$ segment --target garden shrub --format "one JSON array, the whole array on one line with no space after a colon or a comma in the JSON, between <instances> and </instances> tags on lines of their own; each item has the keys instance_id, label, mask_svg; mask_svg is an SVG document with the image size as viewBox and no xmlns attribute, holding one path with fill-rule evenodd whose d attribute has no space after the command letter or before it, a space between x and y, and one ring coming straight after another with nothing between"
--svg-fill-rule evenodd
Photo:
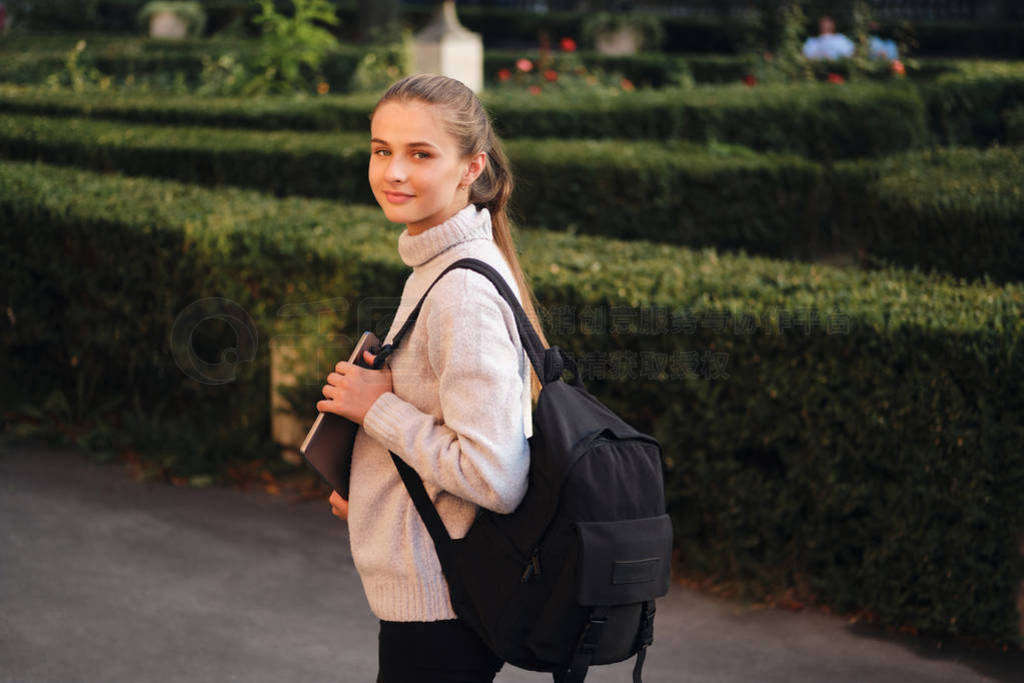
<instances>
[{"instance_id":1,"label":"garden shrub","mask_svg":"<svg viewBox=\"0 0 1024 683\"><path fill-rule=\"evenodd\" d=\"M92 117L100 119L180 126L208 126L254 130L357 131L368 131L369 114L379 94L364 94L345 97L288 98L278 97L245 98L241 97L207 97L200 99L187 95L87 91L79 93L51 92L34 88L0 85L0 110L51 117Z\"/></svg>"},{"instance_id":2,"label":"garden shrub","mask_svg":"<svg viewBox=\"0 0 1024 683\"><path fill-rule=\"evenodd\" d=\"M171 42L143 39L101 39L84 41L84 49L77 58L82 67L94 69L114 80L108 90L124 89L128 93L150 90L154 91L203 92L215 85L218 72L257 63L259 50L255 41L228 39ZM298 86L305 85L307 94L313 94L321 82L327 83L330 90L341 93L357 89L353 79L360 64L372 50L389 64L399 64L398 48L339 45L326 52L316 68L296 58L288 67L296 75L293 82ZM66 85L66 66L69 54L75 50L75 40L44 41L46 49L0 51L0 82L12 84ZM278 53L292 49L284 46L277 49Z\"/></svg>"},{"instance_id":3,"label":"garden shrub","mask_svg":"<svg viewBox=\"0 0 1024 683\"><path fill-rule=\"evenodd\" d=\"M123 126L113 122L84 119L51 119L20 115L0 115L0 153L11 158L33 159L106 171L118 171L133 175L149 175L208 185L231 185L254 188L281 195L291 194L368 201L372 200L366 176L368 152L368 134L346 134L227 130L193 127L167 127L148 125Z\"/></svg>"},{"instance_id":4,"label":"garden shrub","mask_svg":"<svg viewBox=\"0 0 1024 683\"><path fill-rule=\"evenodd\" d=\"M507 139L522 137L664 139L681 139L704 143L715 141L747 146L757 150L790 153L821 160L884 155L921 146L928 138L923 102L911 87L866 84L835 86L810 84L801 86L715 87L676 90L617 92L604 89L563 96L534 96L524 92L494 92L483 95L500 134ZM264 129L366 130L366 117L375 100L370 96L254 102L243 99L201 99L153 97L68 96L64 94L39 94L6 86L1 90L0 110L69 115L91 114L100 117L187 124L241 126Z\"/></svg>"},{"instance_id":5,"label":"garden shrub","mask_svg":"<svg viewBox=\"0 0 1024 683\"><path fill-rule=\"evenodd\" d=\"M932 83L922 85L920 89L928 110L929 124L935 143L947 146L965 145L984 146L1004 140L1004 132L1001 112L1024 103L1024 64L978 62L973 64L961 63L957 74L942 76Z\"/></svg>"},{"instance_id":6,"label":"garden shrub","mask_svg":"<svg viewBox=\"0 0 1024 683\"><path fill-rule=\"evenodd\" d=\"M586 233L705 246L710 245L778 254L817 243L825 190L821 166L793 156L757 155L747 149L720 145L707 148L679 141L666 143L610 141L512 139L505 144L519 181L515 200L533 224ZM368 133L272 132L135 125L128 127L114 122L75 118L50 119L24 115L0 115L0 153L8 157L167 178L207 185L231 185L254 188L279 195L296 194L364 203L373 202L366 177Z\"/></svg>"},{"instance_id":7,"label":"garden shrub","mask_svg":"<svg viewBox=\"0 0 1024 683\"><path fill-rule=\"evenodd\" d=\"M998 281L1024 281L1024 149L1015 147L989 149L938 149L890 157L870 165L854 163L841 167L836 174L847 182L836 182L836 215L840 223L839 233L853 240L848 246L901 265L935 269L966 278L989 277Z\"/></svg>"},{"instance_id":8,"label":"garden shrub","mask_svg":"<svg viewBox=\"0 0 1024 683\"><path fill-rule=\"evenodd\" d=\"M691 77L688 58L660 53L644 53L623 56L605 55L591 51L579 50L572 52L572 56L580 65L593 72L617 75L630 81L635 87L648 88L661 88L690 83ZM533 50L485 50L484 75L489 86L500 85L499 72L504 68L515 72L517 59L527 58L536 63L542 60L543 53ZM560 50L556 44L549 54L566 57L566 52Z\"/></svg>"},{"instance_id":9,"label":"garden shrub","mask_svg":"<svg viewBox=\"0 0 1024 683\"><path fill-rule=\"evenodd\" d=\"M707 149L684 143L626 142L619 140L566 142L514 139L505 144L519 181L513 203L531 223L561 230L614 237L733 249L780 255L820 242L816 230L826 197L823 168L797 157L755 154L746 149L720 145Z\"/></svg>"},{"instance_id":10,"label":"garden shrub","mask_svg":"<svg viewBox=\"0 0 1024 683\"><path fill-rule=\"evenodd\" d=\"M962 277L1011 281L1023 279L1024 246L1020 227L1024 209L1019 180L1024 174L1020 149L917 151L875 160L845 162L829 167L790 155L758 154L746 148L718 143L702 146L683 141L563 140L513 138L505 143L519 183L512 204L530 223L555 230L808 259L837 256L867 263L890 261L909 267L937 269ZM367 134L243 130L122 124L100 120L0 114L0 155L210 185L245 186L278 195L299 195L373 204L366 177Z\"/></svg>"},{"instance_id":11,"label":"garden shrub","mask_svg":"<svg viewBox=\"0 0 1024 683\"><path fill-rule=\"evenodd\" d=\"M1015 598L1024 574L1018 543L1024 529L1024 358L1018 349L1024 326L1024 290L1021 285L965 284L949 277L895 269L866 272L546 231L521 230L518 241L525 270L531 274L550 339L575 354L590 389L636 425L654 431L664 445L667 491L681 570L743 581L753 596L801 585L818 601L843 610L867 609L885 624L1016 642L1019 638ZM29 402L56 389L73 397L78 376L91 375L92 403L119 396L134 397L127 424L148 426L145 448L179 476L194 476L265 450L268 434L267 339L283 332L323 335L326 351L356 328L360 298L398 296L406 270L395 253L396 232L376 210L316 200L277 199L247 191L218 190L34 164L0 162L0 252L6 259L0 277L9 310L0 322L3 380ZM231 300L251 316L259 332L258 351L231 382L202 384L186 377L170 357L168 343L175 320L189 303L212 296ZM212 358L238 340L216 328L195 330ZM310 415L321 382L306 386Z\"/></svg>"}]
</instances>

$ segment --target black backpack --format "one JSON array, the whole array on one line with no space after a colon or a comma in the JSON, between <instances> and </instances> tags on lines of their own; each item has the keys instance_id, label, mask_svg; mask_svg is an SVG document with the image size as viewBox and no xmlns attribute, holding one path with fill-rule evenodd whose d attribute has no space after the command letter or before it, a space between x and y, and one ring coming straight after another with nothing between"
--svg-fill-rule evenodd
<instances>
[{"instance_id":1,"label":"black backpack","mask_svg":"<svg viewBox=\"0 0 1024 683\"><path fill-rule=\"evenodd\" d=\"M432 285L452 269L467 268L488 276L515 313L520 339L543 386L533 416L528 489L519 507L509 515L481 509L464 539L450 538L417 473L392 452L397 469L435 545L456 614L502 659L520 668L553 673L555 681L582 682L590 665L618 662L637 655L632 679L639 683L647 645L652 644L655 599L668 593L673 528L665 507L660 446L655 439L632 428L585 391L572 360L555 346L546 350L506 281L489 265L476 259L462 259L449 266ZM429 288L391 343L380 350L382 359L395 350L415 323ZM562 379L564 369L572 373L572 384Z\"/></svg>"}]
</instances>

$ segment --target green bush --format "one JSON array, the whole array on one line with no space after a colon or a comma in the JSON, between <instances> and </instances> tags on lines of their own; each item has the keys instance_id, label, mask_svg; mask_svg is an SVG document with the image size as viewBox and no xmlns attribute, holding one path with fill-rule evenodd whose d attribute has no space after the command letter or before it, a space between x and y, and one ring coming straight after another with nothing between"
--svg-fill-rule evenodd
<instances>
[{"instance_id":1,"label":"green bush","mask_svg":"<svg viewBox=\"0 0 1024 683\"><path fill-rule=\"evenodd\" d=\"M206 126L270 131L293 130L318 131L368 131L370 113L377 99L377 95L355 95L343 98L334 97L296 98L272 97L248 98L237 97L197 98L189 95L129 94L96 91L79 93L53 92L33 88L0 85L0 111L47 116L81 117L178 126Z\"/></svg>"},{"instance_id":2,"label":"green bush","mask_svg":"<svg viewBox=\"0 0 1024 683\"><path fill-rule=\"evenodd\" d=\"M681 570L743 581L755 594L806 585L819 601L843 609L869 609L885 624L912 626L932 634L967 634L1012 642L1020 640L1015 602L1024 569L1017 543L1024 532L1024 356L1017 352L1024 327L1024 289L1020 286L967 285L947 277L890 269L868 272L525 229L518 237L525 269L532 276L551 340L574 353L594 394L662 440ZM398 296L406 269L396 256L395 237L377 210L315 200L276 199L246 191L218 190L24 163L2 163L0 167L0 252L5 260L0 276L8 311L0 320L3 384L34 406L47 394L76 396L76 386L93 387L86 404L132 396L125 420L148 454L182 477L217 471L229 462L268 451L268 339L284 332L323 336L329 352L333 333L351 334L364 296ZM258 350L230 382L204 384L187 377L171 358L168 340L181 312L194 301L213 297L230 299L251 316L259 333ZM229 329L192 329L210 357L238 342ZM322 377L305 387L310 415Z\"/></svg>"},{"instance_id":3,"label":"green bush","mask_svg":"<svg viewBox=\"0 0 1024 683\"><path fill-rule=\"evenodd\" d=\"M778 253L815 243L824 197L823 171L819 166L796 157L757 155L745 149L719 145L706 149L687 143L599 141L510 140L505 144L520 182L514 199L532 224L587 233ZM231 185L254 188L280 195L294 194L372 203L366 176L368 134L271 132L133 125L86 119L50 119L24 115L0 115L0 153L10 158L39 160L94 169L160 177L208 185Z\"/></svg>"},{"instance_id":4,"label":"green bush","mask_svg":"<svg viewBox=\"0 0 1024 683\"><path fill-rule=\"evenodd\" d=\"M51 119L20 115L0 116L0 154L12 158L45 160L54 163L136 175L149 175L200 184L227 185L255 188L280 195L301 195L367 201L372 200L366 176L369 135L228 130L193 127L166 127L147 125L124 126L113 122L84 119Z\"/></svg>"},{"instance_id":5,"label":"green bush","mask_svg":"<svg viewBox=\"0 0 1024 683\"><path fill-rule=\"evenodd\" d=\"M714 141L743 145L758 150L791 153L818 160L884 155L921 146L928 138L923 104L912 88L869 84L830 86L811 84L802 86L716 87L676 90L583 94L576 96L534 96L524 92L485 93L485 102L502 137L677 139L706 143ZM283 101L251 102L241 99L205 99L197 101L185 98L46 95L4 87L0 110L69 115L90 114L105 117L170 123L323 130L366 130L366 116L375 100L370 96Z\"/></svg>"},{"instance_id":6,"label":"green bush","mask_svg":"<svg viewBox=\"0 0 1024 683\"><path fill-rule=\"evenodd\" d=\"M513 139L506 146L519 180L513 203L529 223L572 232L700 246L711 246L780 255L820 245L816 230L826 197L823 168L796 157L754 154L742 148L715 146L708 150L681 143L627 142L614 140L567 142L535 141Z\"/></svg>"},{"instance_id":7,"label":"green bush","mask_svg":"<svg viewBox=\"0 0 1024 683\"><path fill-rule=\"evenodd\" d=\"M682 57L660 53L641 53L636 55L622 56L603 55L596 52L580 50L572 53L572 57L589 70L611 74L617 74L628 79L637 87L662 88L690 82L689 60ZM515 72L517 59L525 57L537 62L541 54L537 49L525 50L504 49L485 51L484 71L486 82L492 86L499 83L498 72L504 68ZM565 56L554 43L552 54L558 56Z\"/></svg>"},{"instance_id":8,"label":"green bush","mask_svg":"<svg viewBox=\"0 0 1024 683\"><path fill-rule=\"evenodd\" d=\"M835 183L846 190L845 198L836 205L840 233L852 239L851 249L858 249L900 265L933 268L967 278L990 277L998 281L1024 281L1024 148L1013 147L987 149L944 149L894 156L870 165L854 163L841 167L836 175L848 181Z\"/></svg>"},{"instance_id":9,"label":"green bush","mask_svg":"<svg viewBox=\"0 0 1024 683\"><path fill-rule=\"evenodd\" d=\"M675 138L701 142L718 141L747 146L756 150L792 153L818 160L882 155L919 146L927 139L922 104L911 89L866 85L834 87L816 85L747 87L739 86L699 88L691 90L632 93L603 98L545 99L522 94L506 99L488 98L487 103L504 137Z\"/></svg>"},{"instance_id":10,"label":"green bush","mask_svg":"<svg viewBox=\"0 0 1024 683\"><path fill-rule=\"evenodd\" d=\"M942 76L933 83L921 85L920 90L928 110L929 125L935 142L947 146L963 145L974 146L985 146L1005 140L1004 123L1000 116L1006 109L1024 104L1024 64L978 62L974 63L960 63L959 73Z\"/></svg>"},{"instance_id":11,"label":"green bush","mask_svg":"<svg viewBox=\"0 0 1024 683\"><path fill-rule=\"evenodd\" d=\"M512 206L530 223L556 230L809 259L838 255L866 262L886 261L928 269L935 268L962 277L1014 281L1023 279L1024 245L1020 227L1024 206L1018 179L1024 176L1020 149L921 151L869 161L843 162L831 168L793 156L755 153L746 148L720 144L701 146L681 141L561 140L510 139L505 144L518 179ZM122 124L99 120L0 114L0 154L9 157L166 178L207 185L230 185L253 188L277 195L297 195L373 203L366 177L367 133L260 131Z\"/></svg>"},{"instance_id":12,"label":"green bush","mask_svg":"<svg viewBox=\"0 0 1024 683\"><path fill-rule=\"evenodd\" d=\"M153 91L180 90L201 91L214 68L227 58L229 64L253 63L259 51L255 41L234 39L166 41L143 39L112 39L107 36L85 41L85 48L78 57L79 63L114 79L113 89L124 88L127 93L148 89ZM55 76L60 82L65 73L68 54L75 49L75 39L44 40L44 47L27 50L17 48L0 52L0 82L23 85L52 83ZM305 64L299 65L299 81L307 84L310 95L314 92L319 81L325 80L334 92L343 93L354 89L353 76L371 48L349 45L334 47L326 54L316 70ZM376 48L391 63L399 58L393 52ZM15 45L24 45L25 41L15 41Z\"/></svg>"}]
</instances>

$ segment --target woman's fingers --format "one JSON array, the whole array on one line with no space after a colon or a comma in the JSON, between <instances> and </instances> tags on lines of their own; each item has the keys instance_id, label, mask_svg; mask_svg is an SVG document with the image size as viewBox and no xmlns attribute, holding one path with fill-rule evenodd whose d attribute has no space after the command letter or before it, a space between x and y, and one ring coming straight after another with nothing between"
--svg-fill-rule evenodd
<instances>
[{"instance_id":1,"label":"woman's fingers","mask_svg":"<svg viewBox=\"0 0 1024 683\"><path fill-rule=\"evenodd\" d=\"M348 502L339 495L336 491L332 491L329 500L332 510L333 515L343 520L347 520L348 510Z\"/></svg>"},{"instance_id":2,"label":"woman's fingers","mask_svg":"<svg viewBox=\"0 0 1024 683\"><path fill-rule=\"evenodd\" d=\"M375 400L383 393L391 391L392 387L391 370L386 366L379 370L364 368L348 362L339 362L336 366L336 371L329 374L327 378L327 384L322 387L322 393L326 400L317 403L317 411L322 412L331 412L361 424L366 413ZM368 354L370 359L374 357Z\"/></svg>"}]
</instances>

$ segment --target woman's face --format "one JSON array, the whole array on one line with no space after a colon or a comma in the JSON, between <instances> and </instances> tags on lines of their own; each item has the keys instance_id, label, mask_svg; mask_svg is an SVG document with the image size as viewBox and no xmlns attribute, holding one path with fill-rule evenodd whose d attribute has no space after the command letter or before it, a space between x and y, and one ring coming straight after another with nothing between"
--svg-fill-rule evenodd
<instances>
[{"instance_id":1,"label":"woman's face","mask_svg":"<svg viewBox=\"0 0 1024 683\"><path fill-rule=\"evenodd\" d=\"M468 204L468 187L483 169L486 157L482 154L466 158L462 156L455 139L444 127L439 107L413 100L386 102L377 109L371 123L371 154L368 172L369 181L375 198L390 221L407 225L410 234L418 234L445 221Z\"/></svg>"}]
</instances>

